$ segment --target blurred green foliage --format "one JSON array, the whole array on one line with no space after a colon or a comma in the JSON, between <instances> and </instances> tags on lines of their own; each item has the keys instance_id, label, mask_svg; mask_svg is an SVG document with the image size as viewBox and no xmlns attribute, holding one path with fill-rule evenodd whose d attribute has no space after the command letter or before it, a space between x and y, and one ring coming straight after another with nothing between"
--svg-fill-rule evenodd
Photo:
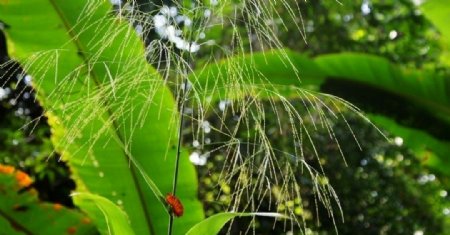
<instances>
[{"instance_id":1,"label":"blurred green foliage","mask_svg":"<svg viewBox=\"0 0 450 235\"><path fill-rule=\"evenodd\" d=\"M282 40L291 48L310 52L314 55L334 52L355 51L383 56L394 62L413 67L434 66L438 58L440 49L437 41L439 34L411 0L392 0L350 1L346 0L340 5L333 1L315 1L301 4L301 9L303 10L308 43L298 43L301 37L290 35Z\"/></svg>"},{"instance_id":2,"label":"blurred green foliage","mask_svg":"<svg viewBox=\"0 0 450 235\"><path fill-rule=\"evenodd\" d=\"M53 147L50 141L50 130L45 119L42 115L42 110L35 100L31 87L26 84L22 72L17 64L13 63L4 68L0 69L0 73L7 76L1 76L0 84L2 85L1 91L3 94L0 99L0 164L6 164L13 165L25 171L34 177L35 180L34 185L39 192L39 197L43 200L57 202L73 207L72 201L68 196L74 187L74 183L69 177L69 173L67 168L63 162L59 161L59 157L54 152Z\"/></svg>"},{"instance_id":3,"label":"blurred green foliage","mask_svg":"<svg viewBox=\"0 0 450 235\"><path fill-rule=\"evenodd\" d=\"M417 231L423 231L427 234L443 234L450 229L448 219L449 212L448 180L429 172L409 150L400 144L389 143L371 126L349 112L345 112L347 119L363 149L359 150L345 122L334 123L333 128L340 142L347 164L340 155L336 143L329 141L326 130L319 131L312 137L319 148L319 152L327 179L337 192L343 211L345 224L341 222L336 208L336 225L320 204L317 211L310 180L298 173L303 200L295 199L285 205L275 205L267 198L260 207L261 212L276 207L282 212L288 207L294 207L299 216L304 215L310 233L325 234L334 234L336 227L340 234L364 233L369 234L413 234ZM278 29L281 41L291 49L312 55L348 51L364 52L383 56L394 62L411 67L426 67L446 71L439 63L440 49L438 41L439 34L410 0L395 0L352 1L346 0L341 5L334 1L299 1L305 28L306 40L287 17L283 26L280 19L275 19L273 23ZM20 100L30 101L28 108L37 106L30 94L26 98L23 86L19 87L15 82L3 81L10 91L16 91L1 99L0 136L0 162L17 165L29 172L36 178L36 185L44 199L71 204L67 196L72 184L68 177L69 173L56 157L49 158L53 150L49 140L49 130L43 119L35 125L34 119L40 117L40 111L27 113ZM224 210L230 202L233 186L221 181L220 173L226 158L223 152L211 153L205 166L198 166L200 189L199 194L203 201L208 216ZM254 220L237 218L230 228L233 234L246 229L249 224L255 226L256 234L282 234L285 229L283 224L278 223L274 230L274 219L260 218ZM274 148L284 152L292 152L288 125L281 135L272 129L277 129L276 117L268 115L266 119L267 130L272 138ZM207 38L214 40L226 49L232 39L232 33L218 26L207 30ZM197 150L205 153L214 148L214 143L224 142L224 137L213 133L204 135L213 145L205 145ZM252 138L251 130L242 130L238 133L244 142ZM221 121L212 112L208 120L215 126L221 126ZM226 121L230 127L234 125L232 114ZM309 162L315 162L315 157L309 152ZM187 133L186 142L193 141ZM287 122L288 117L282 117L281 122ZM246 35L246 29L242 27L242 34ZM253 47L257 47L258 43L252 42ZM299 111L303 107L299 101ZM395 140L395 136L390 136L391 140ZM281 12L281 16L289 16ZM277 195L274 187L273 195Z\"/></svg>"},{"instance_id":4,"label":"blurred green foliage","mask_svg":"<svg viewBox=\"0 0 450 235\"><path fill-rule=\"evenodd\" d=\"M288 207L293 207L296 214L306 216L307 233L322 234L334 234L336 229L342 234L411 234L423 232L427 234L446 234L450 229L449 214L448 179L427 169L414 153L401 144L402 139L388 134L390 142L385 139L375 128L357 117L351 112L345 111L345 115L357 139L363 150L359 150L346 123L342 121L333 124L333 128L346 159L347 166L339 153L338 146L329 139L327 130L322 130L314 135L314 141L319 150L320 157L327 179L337 192L343 211L345 224L340 221L338 208L335 208L336 223L335 225L326 210L319 205L317 211L311 180L299 173L299 181L304 200L296 199L285 205L275 205L269 196L258 209L264 211L276 207L282 211ZM307 39L305 44L302 33L298 31L286 11L280 14L281 18L270 22L278 30L281 41L291 49L312 55L349 51L369 53L382 56L405 67L435 69L447 75L449 71L439 61L440 53L439 34L412 1L343 1L341 5L333 1L300 2ZM205 133L206 144L192 149L199 155L208 159L204 166L198 166L200 184L200 195L203 199L207 215L211 215L228 208L234 193L231 189L236 187L223 181L221 172L226 163L227 151L217 151L218 144L227 141L227 137L214 131L210 134ZM289 116L277 116L281 113L276 111L277 115L266 115L264 122L273 148L282 152L293 153L289 124L282 129L283 134L276 134L279 123L289 123ZM283 234L285 226L281 223L274 227L274 220L257 218L256 220L244 219L235 220L228 231L234 234L244 231L250 226L255 226L257 234ZM217 109L210 112L209 122L214 126L227 126L232 131L236 114L222 118L221 110ZM217 26L212 28L209 35L225 48L232 43L232 36L235 32L216 33L222 30ZM249 129L240 130L236 137L243 143L249 142L253 139L251 122ZM243 41L246 46L252 45L255 49L262 48L264 44L255 37L253 41ZM309 147L309 162L314 162L314 155ZM247 34L247 28L241 27L241 34ZM241 204L245 206L247 201L243 200ZM290 1L294 7L296 1ZM316 160L315 169L319 168ZM242 149L249 148L243 144ZM299 104L298 111L303 108ZM306 128L314 129L312 125ZM267 106L274 105L267 102Z\"/></svg>"},{"instance_id":5,"label":"blurred green foliage","mask_svg":"<svg viewBox=\"0 0 450 235\"><path fill-rule=\"evenodd\" d=\"M312 56L332 53L354 51L382 56L396 63L415 68L427 67L443 69L438 61L440 53L439 38L439 33L411 0L376 0L354 1L349 0L339 1L303 1L287 0L292 9L300 9L302 17L293 21L287 9L281 3L274 20L265 23L272 27L283 44L292 50L312 55ZM220 46L216 53L220 53L221 49L230 49L236 32L224 31L221 25L215 25L207 32L208 38L214 39ZM253 46L255 50L269 47L257 37L253 37L251 41L247 39L241 40L245 47ZM243 22L239 34L246 35L251 32L244 27ZM301 25L299 29L295 23ZM241 22L245 21L244 16Z\"/></svg>"},{"instance_id":6,"label":"blurred green foliage","mask_svg":"<svg viewBox=\"0 0 450 235\"><path fill-rule=\"evenodd\" d=\"M354 234L354 232L370 234L414 234L417 230L432 234L443 234L449 229L447 208L450 204L445 189L448 184L426 169L411 151L402 146L401 140L393 136L388 141L371 125L352 112L346 111L344 116L356 136L352 136L345 121L334 122L332 127L340 145L330 139L327 129L323 127L312 134L313 141L318 150L321 164L327 178L323 181L330 184L336 190L343 211L344 223L340 220L339 207L334 207L335 224L325 208L317 202L314 193L314 183L300 167L297 170L297 180L300 184L302 199L290 194L293 200L283 204L275 204L276 197L283 196L277 194L278 189L273 187L271 197L267 195L258 210L265 211L278 207L279 212L284 213L290 208L299 216L305 216L305 223L311 233L318 234L334 234L335 225L340 234ZM212 215L227 208L234 192L229 191L237 185L225 183L220 172L227 163L225 159L226 151L214 151L217 147L214 143L195 150L202 154L209 153L208 161L205 166L199 166L200 194L203 199L207 215ZM263 121L268 128L267 133L276 151L290 153L295 151L290 143L293 133L288 124L284 126L282 135L277 130L277 118L282 123L288 123L288 117L283 115L283 111L279 110L267 116ZM279 222L275 228L273 219L257 218L255 222L248 219L237 219L231 226L232 235L244 231L251 225L256 227L257 234L283 234L285 227ZM251 130L254 123L249 123L249 129L240 129L237 137L243 144L239 146L244 151L251 146L245 145L255 137ZM316 169L321 169L312 148L305 148L306 160ZM206 136L214 142L226 141L226 137L218 133L214 132ZM313 122L305 116L306 129L314 129ZM231 117L226 119L228 128L236 125L230 113ZM208 121L214 126L220 124L220 120L213 117ZM306 112L301 101L296 101L298 110ZM356 138L363 149L360 150L354 138ZM346 159L344 160L339 151L340 147ZM254 177L258 178L258 173L254 171ZM243 200L241 204L245 206L247 201ZM294 229L295 234L299 233L298 229ZM280 154L281 161L285 156ZM265 159L262 154L259 159ZM316 115L312 110L312 116Z\"/></svg>"},{"instance_id":7,"label":"blurred green foliage","mask_svg":"<svg viewBox=\"0 0 450 235\"><path fill-rule=\"evenodd\" d=\"M37 230L39 234L76 234L83 235L98 234L97 230L90 219L83 214L76 210L67 208L58 203L49 203L38 200L37 193L30 185L32 182L31 178L25 173L11 166L0 164L0 210L1 214L0 219L1 229L0 234L8 235L29 234L35 234Z\"/></svg>"}]
</instances>

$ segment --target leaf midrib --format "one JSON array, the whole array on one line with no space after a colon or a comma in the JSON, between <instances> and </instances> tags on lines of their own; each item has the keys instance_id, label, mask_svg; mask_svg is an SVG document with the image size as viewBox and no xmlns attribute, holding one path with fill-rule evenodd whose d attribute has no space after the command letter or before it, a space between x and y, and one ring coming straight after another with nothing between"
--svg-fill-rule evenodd
<instances>
[{"instance_id":1,"label":"leaf midrib","mask_svg":"<svg viewBox=\"0 0 450 235\"><path fill-rule=\"evenodd\" d=\"M56 0L49 0L49 1L62 22L66 31L71 39L73 43L78 49L78 54L83 60L84 64L89 65L88 58L84 52L86 51L82 44L73 33L72 28L69 22L64 15L64 14L54 1ZM139 196L140 203L144 212L145 218L146 223L151 234L155 234L155 231L151 222L151 218L147 209L146 203L143 191L140 186L138 180L138 175L132 164L129 168L133 178L133 182ZM123 138L118 131L119 129L117 124L115 120L112 120L112 125L114 128L112 131L120 142L121 146L125 146L124 143ZM88 74L92 79L97 87L99 86L100 82L97 75L95 74L95 70L93 70ZM123 150L123 157L124 155L127 161L132 157L128 156L127 152ZM109 108L105 108L109 116L111 116L113 112ZM105 107L110 107L109 105ZM105 101L107 103L109 102Z\"/></svg>"},{"instance_id":2,"label":"leaf midrib","mask_svg":"<svg viewBox=\"0 0 450 235\"><path fill-rule=\"evenodd\" d=\"M25 233L25 234L29 235L33 235L34 234L25 227L19 223L13 218L9 217L7 213L3 212L0 208L0 216L1 216L7 220L14 228L15 229Z\"/></svg>"}]
</instances>

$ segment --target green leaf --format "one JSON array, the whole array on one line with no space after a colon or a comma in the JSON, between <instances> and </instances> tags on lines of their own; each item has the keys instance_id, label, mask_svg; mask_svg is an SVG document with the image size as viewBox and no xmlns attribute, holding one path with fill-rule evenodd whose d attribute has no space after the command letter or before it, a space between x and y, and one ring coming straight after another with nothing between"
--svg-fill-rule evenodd
<instances>
[{"instance_id":1,"label":"green leaf","mask_svg":"<svg viewBox=\"0 0 450 235\"><path fill-rule=\"evenodd\" d=\"M450 6L450 0L427 0L421 7L422 10L427 18L437 27L440 32L442 36L441 40L443 49L441 57L443 62L448 66L450 66L450 27L448 26L450 11L449 4Z\"/></svg>"},{"instance_id":2,"label":"green leaf","mask_svg":"<svg viewBox=\"0 0 450 235\"><path fill-rule=\"evenodd\" d=\"M23 232L18 230L14 229L9 221L2 217L0 217L0 228L2 228L2 232L5 234L12 235L24 235L27 234Z\"/></svg>"},{"instance_id":3,"label":"green leaf","mask_svg":"<svg viewBox=\"0 0 450 235\"><path fill-rule=\"evenodd\" d=\"M446 157L450 155L450 142L438 140L427 133L419 129L410 128L400 125L393 120L381 115L369 115L370 120L374 122L378 126L402 138L405 145L410 149L414 151L421 160L423 164L429 166L443 174L448 175L450 171L450 158Z\"/></svg>"},{"instance_id":4,"label":"green leaf","mask_svg":"<svg viewBox=\"0 0 450 235\"><path fill-rule=\"evenodd\" d=\"M113 17L110 4L106 1L100 0L69 1L61 0L12 0L0 2L0 19L10 26L6 31L13 58L17 59L33 77L33 84L37 91L39 100L46 110L46 115L52 128L52 140L57 150L68 163L77 184L77 191L97 194L121 206L130 218L131 226L136 234L166 234L169 217L165 205L161 201L161 194L172 191L173 172L176 153L177 123L178 115L173 96L158 73L147 63L143 44L132 27L123 19ZM183 202L186 215L175 220L174 230L175 234L183 234L194 224L203 218L203 209L197 198L197 182L195 170L184 151L180 161L180 165L177 195ZM149 176L144 179L140 172Z\"/></svg>"},{"instance_id":5,"label":"green leaf","mask_svg":"<svg viewBox=\"0 0 450 235\"><path fill-rule=\"evenodd\" d=\"M242 56L236 56L216 63L208 64L194 71L189 78L197 92L211 98L210 100L216 101L222 99L236 99L240 97L251 95L266 96L273 96L275 94L281 94L288 96L297 94L291 88L300 87L312 90L317 90L318 85L323 81L324 75L316 64L305 56L286 50L279 51L270 51L250 54Z\"/></svg>"},{"instance_id":6,"label":"green leaf","mask_svg":"<svg viewBox=\"0 0 450 235\"><path fill-rule=\"evenodd\" d=\"M101 221L99 220L95 221L98 229L103 234L119 235L122 234L130 235L135 234L130 226L129 220L125 212L120 209L116 204L107 199L103 197L87 193L74 193L72 195L76 203L84 208L88 214L92 217L98 218L103 216L104 219Z\"/></svg>"},{"instance_id":7,"label":"green leaf","mask_svg":"<svg viewBox=\"0 0 450 235\"><path fill-rule=\"evenodd\" d=\"M240 213L226 212L217 214L205 219L194 226L185 234L188 235L195 235L199 234L206 235L213 235L218 234L224 225L231 220L237 217L259 216L279 218L287 219L288 217L278 213Z\"/></svg>"},{"instance_id":8,"label":"green leaf","mask_svg":"<svg viewBox=\"0 0 450 235\"><path fill-rule=\"evenodd\" d=\"M82 235L97 234L97 230L93 225L88 217L73 209L69 209L59 204L52 204L39 201L36 191L32 188L23 189L27 184L31 182L26 174L15 169L14 172L6 173L0 170L0 234L6 234L10 235L19 234L25 234L29 235L36 234L78 234ZM0 164L1 168L6 167Z\"/></svg>"},{"instance_id":9,"label":"green leaf","mask_svg":"<svg viewBox=\"0 0 450 235\"><path fill-rule=\"evenodd\" d=\"M343 53L319 56L315 60L327 76L326 82L321 85L321 90L341 97L355 104L366 112L378 114L378 118L373 119L375 124L404 139L404 143L416 152L416 154L426 160L427 164L447 175L450 167L448 156L450 135L447 131L450 127L450 79L431 71L425 71L406 69L394 65L384 58L365 54ZM385 116L382 120L379 115Z\"/></svg>"},{"instance_id":10,"label":"green leaf","mask_svg":"<svg viewBox=\"0 0 450 235\"><path fill-rule=\"evenodd\" d=\"M272 95L277 93L288 94L292 97L297 97L303 93L287 93L286 91L298 89L317 90L343 98L355 104L366 112L382 115L390 119L389 125L385 122L375 123L387 128L395 135L404 137L405 142L411 142L410 147L417 141L407 136L409 132L402 131L406 127L428 133L426 144L428 151L436 154L440 159L429 160L428 164L441 171L450 167L448 163L445 145L450 141L450 127L450 79L442 76L433 71L407 70L392 64L384 58L366 54L347 53L323 55L311 60L294 52L272 51L274 52L255 53L244 57L240 56L232 57L217 64L212 64L197 70L191 77L191 81L199 87L195 89L212 93L211 84L215 81L219 84L224 84L228 77L236 76L238 85L228 93L223 91L221 99L231 99L248 95L254 95L262 91L270 91ZM249 68L242 72L230 70L235 64L239 68ZM285 69L289 63L296 68ZM419 155L423 155L423 151L418 151ZM422 150L426 147L421 145Z\"/></svg>"},{"instance_id":11,"label":"green leaf","mask_svg":"<svg viewBox=\"0 0 450 235\"><path fill-rule=\"evenodd\" d=\"M418 108L422 109L430 115L446 123L450 123L450 80L431 71L424 71L404 70L399 67L393 65L383 58L365 54L343 53L320 56L315 59L317 63L325 73L329 80L333 79L342 82L350 82L358 85L364 85L359 90L351 89L345 91L356 94L361 93L367 96L368 92L378 94L378 98L383 99L383 94L394 100L382 100L387 101L384 105L388 106L396 101L395 98L402 101L402 105L413 104ZM344 84L349 86L352 84ZM364 99L364 97L359 98Z\"/></svg>"}]
</instances>

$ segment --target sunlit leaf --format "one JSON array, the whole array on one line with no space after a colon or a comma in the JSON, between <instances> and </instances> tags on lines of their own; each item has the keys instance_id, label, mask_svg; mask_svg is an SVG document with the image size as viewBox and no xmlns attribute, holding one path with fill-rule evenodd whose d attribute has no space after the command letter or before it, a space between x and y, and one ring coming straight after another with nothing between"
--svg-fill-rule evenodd
<instances>
[{"instance_id":1,"label":"sunlit leaf","mask_svg":"<svg viewBox=\"0 0 450 235\"><path fill-rule=\"evenodd\" d=\"M130 226L129 219L125 212L114 203L107 199L103 197L87 193L74 193L72 195L76 203L84 208L86 212L94 218L99 218L103 217L103 221L99 219L95 221L97 227L102 234L118 235L123 234L130 235L134 234L133 230Z\"/></svg>"},{"instance_id":2,"label":"sunlit leaf","mask_svg":"<svg viewBox=\"0 0 450 235\"><path fill-rule=\"evenodd\" d=\"M0 165L0 234L10 235L21 234L33 234L37 231L41 234L77 234L82 235L97 234L97 230L88 217L75 209L70 209L60 204L55 204L39 201L37 193L33 188L29 188L31 182L29 176L24 173L9 166Z\"/></svg>"},{"instance_id":3,"label":"sunlit leaf","mask_svg":"<svg viewBox=\"0 0 450 235\"><path fill-rule=\"evenodd\" d=\"M281 214L277 213L235 213L229 212L227 213L222 213L216 214L210 217L205 219L194 226L185 234L188 235L195 235L199 234L206 235L213 235L218 234L224 225L231 220L237 217L248 217L261 216L266 217L281 218L286 219L287 217Z\"/></svg>"},{"instance_id":4,"label":"sunlit leaf","mask_svg":"<svg viewBox=\"0 0 450 235\"><path fill-rule=\"evenodd\" d=\"M450 66L450 33L449 20L450 10L449 6L450 4L450 0L429 0L424 3L421 7L426 17L437 27L440 32L442 36L441 40L442 42L442 46L444 50L441 52L442 56L442 60L446 65Z\"/></svg>"},{"instance_id":5,"label":"sunlit leaf","mask_svg":"<svg viewBox=\"0 0 450 235\"><path fill-rule=\"evenodd\" d=\"M104 197L122 207L129 217L133 231L137 234L164 234L167 230L169 215L165 206L161 199L161 194L172 191L173 173L176 151L176 133L178 115L173 96L156 70L146 62L144 44L134 30L125 20L115 17L111 11L112 7L108 1L98 0L68 1L58 0L14 0L0 2L0 19L9 26L5 31L10 43L9 48L13 48L11 57L19 61L32 76L38 99L45 109L48 120L52 128L52 139L56 149L68 163L77 185L77 191L92 193ZM203 218L202 206L197 199L197 182L195 170L184 151L180 163L180 173L177 195L184 203L186 215L175 221L175 234L183 234L194 224ZM92 219L101 221L104 216Z\"/></svg>"}]
</instances>

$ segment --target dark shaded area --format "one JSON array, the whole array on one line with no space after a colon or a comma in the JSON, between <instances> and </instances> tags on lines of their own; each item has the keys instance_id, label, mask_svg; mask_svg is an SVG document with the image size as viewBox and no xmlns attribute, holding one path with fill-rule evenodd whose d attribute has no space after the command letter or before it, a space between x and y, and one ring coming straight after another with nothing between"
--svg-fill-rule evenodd
<instances>
[{"instance_id":1,"label":"dark shaded area","mask_svg":"<svg viewBox=\"0 0 450 235\"><path fill-rule=\"evenodd\" d=\"M352 81L336 78L328 78L321 87L321 91L340 97L354 104L363 110L368 113L375 113L390 117L396 120L397 123L405 126L424 130L439 139L448 141L450 138L450 125L447 123L435 117L433 113L420 107L410 102L401 96L393 94L377 88Z\"/></svg>"},{"instance_id":2,"label":"dark shaded area","mask_svg":"<svg viewBox=\"0 0 450 235\"><path fill-rule=\"evenodd\" d=\"M69 170L64 162L57 160L60 158L53 151L53 147L50 142L50 128L45 117L42 108L34 97L34 92L23 70L18 63L9 59L6 43L6 39L4 33L0 31L0 69L0 87L6 94L0 101L0 164L7 164L16 166L33 176L34 180L33 186L38 190L40 199L45 201L56 202L73 208L72 198L68 196L75 187L74 181L69 178Z\"/></svg>"},{"instance_id":3,"label":"dark shaded area","mask_svg":"<svg viewBox=\"0 0 450 235\"><path fill-rule=\"evenodd\" d=\"M271 191L272 195L265 195L262 201L258 194L244 193L239 201L243 211L246 204L253 199L261 202L258 206L258 211L275 211L286 214L287 207L295 212L300 222L305 215L305 226L314 234L335 234L335 225L340 234L365 234L369 235L386 234L413 234L417 231L423 231L427 234L445 234L445 217L442 213L447 197L440 194L446 185L421 165L420 160L406 147L390 143L371 125L352 112L344 112L346 119L363 149L359 149L346 123L341 120L334 120L331 126L340 144L330 139L327 129L319 126L315 132L309 117L304 117L306 129L311 130L311 137L318 152L327 181L336 191L343 210L344 222L342 222L340 213L336 203L331 198L335 219L335 223L321 203L316 204L314 187L315 183L300 166L295 169L296 179L299 185L302 199L295 198L294 193L288 197L292 199L282 204L276 204L277 194L275 188ZM234 161L224 157L236 150L232 146L231 149L215 151L211 154L206 165L198 167L200 186L200 194L208 216L226 209L230 199L236 191L227 191L227 187L234 189L238 183L238 176L226 183L220 180L222 168ZM289 115L279 107L277 111L270 112L272 105L265 101L264 108L267 112L265 119L258 121L268 126L266 131L274 150L290 153L295 152L292 142L293 131L289 123ZM247 231L251 234L254 228L257 234L284 234L291 229L290 222L276 221L272 218L258 217L255 221L250 218L239 218L222 230L221 234L238 234ZM249 121L248 126L241 126L235 137L241 141L240 150L244 159L247 151L255 146L245 143L252 142L257 134L253 128L256 121ZM310 143L304 142L305 159L314 169L321 169ZM259 166L264 159L264 154L257 154L252 162L256 168L250 177L249 185L260 177ZM296 156L279 154L276 159L280 165L295 162ZM227 140L227 136L217 132L213 132L204 136L220 143ZM240 113L227 112L226 125L232 129L236 124L232 117ZM219 145L212 144L203 146L198 152L203 153L216 149ZM302 101L292 101L298 111L302 113L306 112ZM222 120L212 115L208 120L212 126L220 125ZM292 234L300 234L300 229L294 226ZM278 174L281 178L285 173L280 166ZM280 118L282 131L279 132L277 118ZM339 151L339 147L343 151L345 162ZM317 116L316 111L312 110L312 116Z\"/></svg>"},{"instance_id":4,"label":"dark shaded area","mask_svg":"<svg viewBox=\"0 0 450 235\"><path fill-rule=\"evenodd\" d=\"M8 61L8 54L6 42L6 37L2 31L0 29L0 64L2 64ZM0 20L0 24L4 24L1 22Z\"/></svg>"},{"instance_id":5,"label":"dark shaded area","mask_svg":"<svg viewBox=\"0 0 450 235\"><path fill-rule=\"evenodd\" d=\"M387 143L373 127L354 116L349 114L349 121L358 139L363 147L362 151L354 144L350 143L355 141L352 136L348 134L348 127L342 122L336 123L333 127L337 134L348 166L346 166L341 156L332 153L338 149L334 143L318 150L328 158L323 166L330 183L336 191L343 209L344 222L341 221L337 206L333 207L336 213L336 225L340 234L354 234L354 230L362 234L413 234L417 231L425 231L425 234L445 234L445 228L443 227L444 215L440 214L441 210L439 203L447 200L439 195L442 185L435 177L421 166L419 160L415 158L414 154L405 147ZM318 230L332 231L335 226L328 217L328 212L320 205L319 212L320 223L317 227ZM428 181L422 180L424 176L432 178ZM327 144L322 140L318 139L318 143ZM314 207L310 204L309 208L314 212ZM313 195L309 195L311 202Z\"/></svg>"}]
</instances>

